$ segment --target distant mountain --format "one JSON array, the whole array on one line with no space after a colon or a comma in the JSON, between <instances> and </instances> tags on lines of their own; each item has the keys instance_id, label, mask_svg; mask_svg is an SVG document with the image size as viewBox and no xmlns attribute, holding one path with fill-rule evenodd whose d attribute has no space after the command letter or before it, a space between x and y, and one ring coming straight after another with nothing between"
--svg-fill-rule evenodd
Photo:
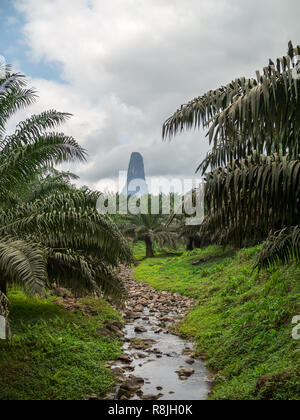
<instances>
[{"instance_id":1,"label":"distant mountain","mask_svg":"<svg viewBox=\"0 0 300 420\"><path fill-rule=\"evenodd\" d=\"M143 157L140 153L134 152L131 156L127 173L127 182L123 192L123 194L130 196L137 195L141 196L148 193L148 187L146 181L144 165Z\"/></svg>"}]
</instances>

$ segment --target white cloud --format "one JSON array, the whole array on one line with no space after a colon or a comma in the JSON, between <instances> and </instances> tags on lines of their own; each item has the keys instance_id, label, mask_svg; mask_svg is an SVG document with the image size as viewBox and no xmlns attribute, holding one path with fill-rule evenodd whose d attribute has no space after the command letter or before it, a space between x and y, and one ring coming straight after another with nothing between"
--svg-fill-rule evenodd
<instances>
[{"instance_id":1,"label":"white cloud","mask_svg":"<svg viewBox=\"0 0 300 420\"><path fill-rule=\"evenodd\" d=\"M92 185L99 184L98 179L116 177L119 170L127 167L131 151L139 151L144 155L146 171L150 176L171 175L191 175L207 151L208 146L203 133L189 133L177 138L171 143L161 143L161 124L182 103L240 75L250 75L267 63L267 59L284 54L289 38L297 42L300 5L297 0L254 0L250 1L232 0L113 0L109 2L94 0L15 0L15 5L25 16L24 38L32 60L61 63L61 78L66 83L42 80L33 80L34 85L40 92L40 100L34 108L35 112L52 107L73 113L74 117L63 130L72 135L89 150L89 160L87 165L76 168L85 183Z\"/></svg>"}]
</instances>

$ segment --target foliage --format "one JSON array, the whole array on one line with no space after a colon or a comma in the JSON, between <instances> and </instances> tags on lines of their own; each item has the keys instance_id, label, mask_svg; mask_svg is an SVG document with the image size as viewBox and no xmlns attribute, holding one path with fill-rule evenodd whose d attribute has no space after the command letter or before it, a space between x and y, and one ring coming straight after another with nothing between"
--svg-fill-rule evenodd
<instances>
[{"instance_id":1,"label":"foliage","mask_svg":"<svg viewBox=\"0 0 300 420\"><path fill-rule=\"evenodd\" d=\"M207 184L205 196L207 217L200 229L200 235L205 243L209 236L214 242L223 243L231 242L240 247L252 241L265 239L271 231L270 240L275 231L298 225L299 221L300 132L299 107L300 86L297 71L297 58L300 52L300 47L295 48L289 43L288 54L274 62L270 60L269 65L264 68L262 74L258 71L255 79L239 78L215 91L210 91L186 104L164 123L163 137L171 136L185 129L197 128L201 126L209 129L208 134L212 150L198 168L204 174L210 166L213 172L206 174ZM259 259L260 267L283 260L278 253L276 258L264 260L262 254ZM299 254L299 248L290 249L286 254L290 257ZM273 255L278 248L275 244L273 248ZM299 247L299 242L294 242L293 246Z\"/></svg>"},{"instance_id":2,"label":"foliage","mask_svg":"<svg viewBox=\"0 0 300 420\"><path fill-rule=\"evenodd\" d=\"M41 299L30 299L20 292L13 291L9 294L11 317L11 323L14 340L13 345L4 341L0 341L0 400L78 400L87 399L88 395L95 394L100 397L105 395L114 385L116 380L110 370L104 367L105 363L118 357L121 352L121 343L117 340L106 338L98 335L97 330L107 321L120 320L119 314L104 300L92 298L87 298L77 301L78 309L76 313L68 312L54 303L52 297ZM81 309L87 306L93 310L94 316L90 317L83 316Z\"/></svg>"},{"instance_id":3,"label":"foliage","mask_svg":"<svg viewBox=\"0 0 300 420\"><path fill-rule=\"evenodd\" d=\"M33 116L18 124L13 134L6 134L6 125L15 112L35 102L36 94L32 89L26 89L26 81L24 75L12 73L10 67L5 67L0 80L0 270L0 290L6 295L7 283L19 285L28 293L42 292L46 287L55 283L73 288L77 292L88 291L99 295L105 293L117 299L123 298L124 289L122 284L114 274L112 268L120 262L129 263L132 259L130 248L116 226L108 217L99 215L96 210L96 201L100 194L88 191L77 191L70 181L77 176L55 170L54 165L69 161L85 161L85 152L72 137L52 131L59 125L66 121L71 115L53 110Z\"/></svg>"},{"instance_id":4,"label":"foliage","mask_svg":"<svg viewBox=\"0 0 300 420\"><path fill-rule=\"evenodd\" d=\"M152 197L149 195L145 198L148 202L148 213L143 215L140 211L138 214L129 214L121 219L120 228L126 237L134 241L134 243L141 241L145 242L146 246L146 257L154 257L154 242L161 246L168 246L176 249L176 241L178 237L175 230L171 227L167 225L168 216L162 213L161 207L158 214L151 214L151 209L150 205Z\"/></svg>"},{"instance_id":5,"label":"foliage","mask_svg":"<svg viewBox=\"0 0 300 420\"><path fill-rule=\"evenodd\" d=\"M163 136L173 135L185 129L210 126L209 133L210 142L213 142L213 153L216 158L216 149L219 148L219 157L213 164L218 165L225 165L235 159L245 158L255 150L260 154L266 153L269 155L274 152L286 154L290 154L295 157L299 155L299 138L300 130L298 101L300 90L300 85L297 79L293 77L292 73L297 64L293 58L300 56L300 46L294 47L290 41L287 55L277 59L275 64L271 59L262 74L257 70L256 79L248 79L242 77L233 81L227 85L213 91L208 92L185 105L166 121L163 128Z\"/></svg>"},{"instance_id":6,"label":"foliage","mask_svg":"<svg viewBox=\"0 0 300 420\"><path fill-rule=\"evenodd\" d=\"M259 253L256 265L258 267L270 268L269 267L277 263L288 263L292 258L299 262L300 260L300 230L299 226L294 226L296 227L286 228L277 232L269 238L267 242L264 244L260 254Z\"/></svg>"}]
</instances>

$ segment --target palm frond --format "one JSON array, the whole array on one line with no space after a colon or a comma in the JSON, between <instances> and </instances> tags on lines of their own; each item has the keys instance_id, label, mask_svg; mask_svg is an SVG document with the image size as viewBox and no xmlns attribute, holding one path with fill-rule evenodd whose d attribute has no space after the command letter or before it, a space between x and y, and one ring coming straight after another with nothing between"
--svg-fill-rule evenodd
<instances>
[{"instance_id":1,"label":"palm frond","mask_svg":"<svg viewBox=\"0 0 300 420\"><path fill-rule=\"evenodd\" d=\"M29 181L33 174L38 173L41 169L50 165L57 164L68 161L74 160L85 161L85 152L83 148L79 146L73 138L60 134L49 133L38 137L33 143L21 146L14 145L14 147L9 153L4 148L0 153L0 160L2 163L0 170L0 193L5 194L5 191L10 190L12 191L21 184Z\"/></svg>"},{"instance_id":2,"label":"palm frond","mask_svg":"<svg viewBox=\"0 0 300 420\"><path fill-rule=\"evenodd\" d=\"M256 266L260 269L265 268L269 268L272 266L282 264L286 264L293 260L300 262L300 227L298 224L297 226L285 228L275 233L270 235L268 239L265 243L257 258Z\"/></svg>"},{"instance_id":3,"label":"palm frond","mask_svg":"<svg viewBox=\"0 0 300 420\"><path fill-rule=\"evenodd\" d=\"M245 151L257 150L259 154L277 152L281 151L292 156L297 156L300 152L299 143L300 125L298 100L300 92L300 82L292 76L296 65L294 58L300 56L300 47L294 48L290 42L288 55L277 59L275 64L270 60L269 65L264 68L262 74L257 70L256 78L250 79L243 78L237 79L219 89L207 93L182 106L178 111L163 124L163 137L172 136L186 129L210 126L209 131L209 139L215 150L229 142L231 153L235 154L241 149ZM226 159L222 159L222 164L226 165L229 157L225 155Z\"/></svg>"},{"instance_id":4,"label":"palm frond","mask_svg":"<svg viewBox=\"0 0 300 420\"><path fill-rule=\"evenodd\" d=\"M0 268L1 276L8 279L13 283L23 288L26 292L31 294L38 293L42 293L46 284L47 276L45 258L42 249L36 244L31 242L18 239L11 237L2 237L0 241Z\"/></svg>"},{"instance_id":5,"label":"palm frond","mask_svg":"<svg viewBox=\"0 0 300 420\"><path fill-rule=\"evenodd\" d=\"M62 287L66 287L70 289L78 295L87 292L100 296L110 297L117 301L124 299L126 295L124 286L122 282L103 261L96 259L94 260L70 249L50 249L48 248L46 252L48 264L49 279L50 283L54 283Z\"/></svg>"},{"instance_id":6,"label":"palm frond","mask_svg":"<svg viewBox=\"0 0 300 420\"><path fill-rule=\"evenodd\" d=\"M4 135L5 131L5 126L8 121L16 112L25 108L34 103L36 99L36 92L32 89L9 88L5 94L0 95L0 137ZM1 84L0 87L1 90Z\"/></svg>"},{"instance_id":7,"label":"palm frond","mask_svg":"<svg viewBox=\"0 0 300 420\"><path fill-rule=\"evenodd\" d=\"M251 238L264 239L272 228L278 229L295 224L299 220L300 184L300 160L291 160L287 157L278 155L266 156L254 153L247 159L233 162L225 168L218 168L206 176L205 198L206 206L209 216L205 223L201 228L203 234L205 226L210 232L227 231L229 236L234 235L234 242L239 243Z\"/></svg>"},{"instance_id":8,"label":"palm frond","mask_svg":"<svg viewBox=\"0 0 300 420\"><path fill-rule=\"evenodd\" d=\"M95 194L87 194L83 192L75 191L69 194L56 195L47 197L43 200L39 200L33 203L22 204L9 211L0 212L0 233L10 234L14 234L18 233L24 236L34 234L38 241L53 248L60 248L77 249L82 251L95 257L101 257L111 265L117 265L119 262L128 263L132 262L132 254L129 246L117 227L107 216L100 215L96 210L96 204L91 208L90 203L95 202Z\"/></svg>"},{"instance_id":9,"label":"palm frond","mask_svg":"<svg viewBox=\"0 0 300 420\"><path fill-rule=\"evenodd\" d=\"M19 147L23 145L29 144L36 141L36 138L43 135L45 131L52 129L65 122L71 117L71 114L59 112L55 110L50 110L37 115L33 115L25 121L20 122L17 126L14 134L5 137L0 145L3 153L9 153L15 146Z\"/></svg>"}]
</instances>

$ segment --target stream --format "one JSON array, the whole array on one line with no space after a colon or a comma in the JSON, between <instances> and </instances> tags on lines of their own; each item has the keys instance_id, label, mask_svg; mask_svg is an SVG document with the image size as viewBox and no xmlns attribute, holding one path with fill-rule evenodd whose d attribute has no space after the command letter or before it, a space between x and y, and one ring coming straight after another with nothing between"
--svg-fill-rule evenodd
<instances>
[{"instance_id":1,"label":"stream","mask_svg":"<svg viewBox=\"0 0 300 420\"><path fill-rule=\"evenodd\" d=\"M194 305L195 301L180 295L156 291L146 284L136 282L132 277L132 270L124 268L121 274L127 288L129 297L124 313L124 317L126 324L124 330L124 354L111 367L119 376L120 382L114 395L110 395L107 399L135 400L205 400L210 393L213 377L205 366L204 361L197 356L193 347L193 343L184 340L168 331L171 325L184 317Z\"/></svg>"}]
</instances>

